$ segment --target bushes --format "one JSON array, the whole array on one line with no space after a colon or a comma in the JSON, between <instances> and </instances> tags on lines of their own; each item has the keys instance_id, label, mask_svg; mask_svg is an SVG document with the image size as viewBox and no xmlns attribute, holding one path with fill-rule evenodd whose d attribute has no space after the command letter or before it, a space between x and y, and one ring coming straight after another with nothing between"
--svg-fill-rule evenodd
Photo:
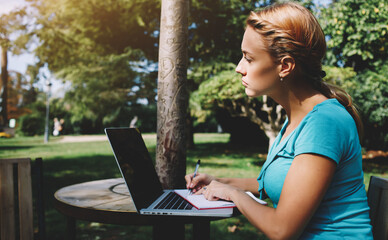
<instances>
[{"instance_id":1,"label":"bushes","mask_svg":"<svg viewBox=\"0 0 388 240\"><path fill-rule=\"evenodd\" d=\"M355 79L356 84L355 87L349 90L353 97L355 102L359 108L364 125L364 135L363 146L370 149L388 150L388 72L388 61L376 72L370 71L366 71L358 75Z\"/></svg>"},{"instance_id":2,"label":"bushes","mask_svg":"<svg viewBox=\"0 0 388 240\"><path fill-rule=\"evenodd\" d=\"M140 129L141 132L155 132L156 130L157 119L156 104L145 105L139 104L134 104L130 106L125 106L121 107L108 116L104 117L103 122L103 127L128 127L132 119L137 115L137 120L135 126Z\"/></svg>"},{"instance_id":3,"label":"bushes","mask_svg":"<svg viewBox=\"0 0 388 240\"><path fill-rule=\"evenodd\" d=\"M21 131L23 135L28 136L40 135L44 134L45 122L45 118L41 116L34 114L29 114L31 115L26 115L20 118L19 121L19 131Z\"/></svg>"},{"instance_id":4,"label":"bushes","mask_svg":"<svg viewBox=\"0 0 388 240\"><path fill-rule=\"evenodd\" d=\"M25 136L29 136L40 135L44 134L45 122L45 115L46 107L44 103L42 102L35 102L26 107L31 110L32 114L25 115L18 119L19 123L18 124L18 132Z\"/></svg>"}]
</instances>

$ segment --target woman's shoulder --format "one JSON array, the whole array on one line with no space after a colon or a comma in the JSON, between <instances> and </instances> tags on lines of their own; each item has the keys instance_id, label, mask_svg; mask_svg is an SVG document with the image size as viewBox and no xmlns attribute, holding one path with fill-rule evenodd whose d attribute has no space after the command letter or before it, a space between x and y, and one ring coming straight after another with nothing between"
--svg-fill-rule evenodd
<instances>
[{"instance_id":1,"label":"woman's shoulder","mask_svg":"<svg viewBox=\"0 0 388 240\"><path fill-rule=\"evenodd\" d=\"M335 99L329 99L316 105L312 111L307 115L300 125L298 131L298 137L300 137L299 135L305 135L311 138L315 137L319 140L323 140L325 138L333 138L333 135L339 141L349 139L358 139L357 127L354 120L348 111Z\"/></svg>"},{"instance_id":2,"label":"woman's shoulder","mask_svg":"<svg viewBox=\"0 0 388 240\"><path fill-rule=\"evenodd\" d=\"M308 114L295 135L295 149L296 154L307 153L314 153L329 157L338 163L343 155L351 145L357 146L353 143L359 142L358 137L356 124L351 116L343 106L335 99L329 99L315 106L313 111Z\"/></svg>"},{"instance_id":3,"label":"woman's shoulder","mask_svg":"<svg viewBox=\"0 0 388 240\"><path fill-rule=\"evenodd\" d=\"M334 99L329 99L322 102L316 105L310 115L308 121L319 122L325 124L329 124L335 126L339 126L348 127L350 124L355 126L355 122L350 114L341 103L339 103L337 99L333 98Z\"/></svg>"}]
</instances>

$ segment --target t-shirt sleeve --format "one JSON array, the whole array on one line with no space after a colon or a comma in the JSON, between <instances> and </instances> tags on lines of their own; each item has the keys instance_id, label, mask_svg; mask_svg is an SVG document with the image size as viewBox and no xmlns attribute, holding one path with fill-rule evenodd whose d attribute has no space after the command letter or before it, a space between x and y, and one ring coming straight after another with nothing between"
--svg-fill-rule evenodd
<instances>
[{"instance_id":1,"label":"t-shirt sleeve","mask_svg":"<svg viewBox=\"0 0 388 240\"><path fill-rule=\"evenodd\" d=\"M303 127L300 132L298 137L295 143L295 156L306 153L310 153L317 154L327 157L333 160L338 164L343 155L344 149L346 145L345 143L348 136L346 132L346 127L343 121L339 121L338 117L342 117L340 113L337 117L334 113L317 113L312 115L309 120L305 122Z\"/></svg>"}]
</instances>

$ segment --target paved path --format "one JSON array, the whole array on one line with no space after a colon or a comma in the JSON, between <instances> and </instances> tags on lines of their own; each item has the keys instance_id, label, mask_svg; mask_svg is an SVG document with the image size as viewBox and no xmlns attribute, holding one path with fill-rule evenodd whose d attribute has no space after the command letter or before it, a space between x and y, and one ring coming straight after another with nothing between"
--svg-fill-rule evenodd
<instances>
[{"instance_id":1,"label":"paved path","mask_svg":"<svg viewBox=\"0 0 388 240\"><path fill-rule=\"evenodd\" d=\"M62 139L59 140L59 142L83 142L100 141L106 141L108 140L106 136L104 135L81 135L79 136L63 136Z\"/></svg>"}]
</instances>

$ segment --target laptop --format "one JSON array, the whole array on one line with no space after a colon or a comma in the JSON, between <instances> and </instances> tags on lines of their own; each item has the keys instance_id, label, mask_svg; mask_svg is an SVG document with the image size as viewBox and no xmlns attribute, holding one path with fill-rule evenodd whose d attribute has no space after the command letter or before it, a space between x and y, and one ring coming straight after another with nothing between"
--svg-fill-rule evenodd
<instances>
[{"instance_id":1,"label":"laptop","mask_svg":"<svg viewBox=\"0 0 388 240\"><path fill-rule=\"evenodd\" d=\"M191 205L188 201L181 197L172 190L163 190L153 164L152 160L139 130L135 128L106 128L105 132L108 138L118 166L128 188L137 212L143 215L166 215L189 216L222 217L229 217L233 215L233 208L228 208L204 210L199 210Z\"/></svg>"}]
</instances>

